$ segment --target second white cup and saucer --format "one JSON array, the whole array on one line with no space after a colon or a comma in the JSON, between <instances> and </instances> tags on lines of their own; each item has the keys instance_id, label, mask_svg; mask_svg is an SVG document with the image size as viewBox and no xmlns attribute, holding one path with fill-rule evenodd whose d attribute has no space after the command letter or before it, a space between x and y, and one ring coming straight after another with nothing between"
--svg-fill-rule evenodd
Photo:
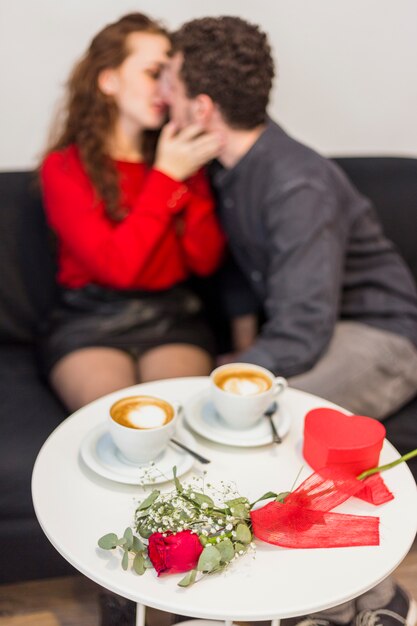
<instances>
[{"instance_id":1,"label":"second white cup and saucer","mask_svg":"<svg viewBox=\"0 0 417 626\"><path fill-rule=\"evenodd\" d=\"M172 480L172 469L176 465L178 477L184 474L192 467L194 461L193 456L169 441L175 435L176 440L192 449L197 447L196 441L191 433L181 425L179 418L179 407L175 404L153 396L135 396L122 399L112 405L107 421L100 424L89 433L82 443L80 454L85 464L98 475L120 483L140 485L158 484Z\"/></svg>"},{"instance_id":2,"label":"second white cup and saucer","mask_svg":"<svg viewBox=\"0 0 417 626\"><path fill-rule=\"evenodd\" d=\"M262 415L276 401L278 409L272 418L281 438L289 432L291 417L280 396L287 386L286 380L280 377L275 377L273 373L262 367L246 363L233 363L218 367L211 373L209 387L184 403L184 415L189 426L198 434L217 443L241 447L252 447L266 445L272 443L272 434L270 420Z\"/></svg>"}]
</instances>

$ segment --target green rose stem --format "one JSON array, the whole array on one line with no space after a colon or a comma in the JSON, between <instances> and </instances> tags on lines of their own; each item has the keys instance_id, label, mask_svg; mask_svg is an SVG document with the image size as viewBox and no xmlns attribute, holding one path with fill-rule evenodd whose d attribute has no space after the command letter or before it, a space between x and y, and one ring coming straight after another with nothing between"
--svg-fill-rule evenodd
<instances>
[{"instance_id":1,"label":"green rose stem","mask_svg":"<svg viewBox=\"0 0 417 626\"><path fill-rule=\"evenodd\" d=\"M398 459L388 464L370 469L363 472L359 475L357 477L358 480L363 480L372 475L392 468L401 463L407 461L413 457L417 456L417 449L415 449L402 456Z\"/></svg>"}]
</instances>

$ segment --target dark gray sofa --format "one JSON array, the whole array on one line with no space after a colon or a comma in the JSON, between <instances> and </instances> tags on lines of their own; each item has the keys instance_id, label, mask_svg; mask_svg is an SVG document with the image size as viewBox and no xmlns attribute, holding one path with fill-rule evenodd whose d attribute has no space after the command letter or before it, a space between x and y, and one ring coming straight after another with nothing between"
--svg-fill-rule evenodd
<instances>
[{"instance_id":1,"label":"dark gray sofa","mask_svg":"<svg viewBox=\"0 0 417 626\"><path fill-rule=\"evenodd\" d=\"M0 173L0 466L0 537L2 544L0 555L0 583L61 575L73 571L48 542L37 523L33 510L30 491L31 472L37 454L42 444L51 432L65 417L65 410L40 376L36 361L35 338L36 325L47 313L55 297L54 264L50 237L44 221L41 201L35 178L31 172ZM373 200L389 237L396 243L417 280L417 159L389 158L345 158L337 160L359 189ZM402 453L417 446L417 398L386 422L388 437ZM214 321L218 331L223 331L218 316ZM417 460L409 465L417 476Z\"/></svg>"}]
</instances>

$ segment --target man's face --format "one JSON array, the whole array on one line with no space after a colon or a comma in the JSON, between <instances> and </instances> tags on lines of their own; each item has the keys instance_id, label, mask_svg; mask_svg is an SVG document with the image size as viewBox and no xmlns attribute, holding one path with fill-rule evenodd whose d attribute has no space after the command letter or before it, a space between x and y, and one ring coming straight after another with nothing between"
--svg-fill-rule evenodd
<instances>
[{"instance_id":1,"label":"man's face","mask_svg":"<svg viewBox=\"0 0 417 626\"><path fill-rule=\"evenodd\" d=\"M160 89L162 97L169 107L170 111L170 119L175 122L178 128L181 129L196 121L194 110L195 100L189 98L186 94L186 89L180 75L183 59L182 53L176 53L167 63L162 73L160 81Z\"/></svg>"}]
</instances>

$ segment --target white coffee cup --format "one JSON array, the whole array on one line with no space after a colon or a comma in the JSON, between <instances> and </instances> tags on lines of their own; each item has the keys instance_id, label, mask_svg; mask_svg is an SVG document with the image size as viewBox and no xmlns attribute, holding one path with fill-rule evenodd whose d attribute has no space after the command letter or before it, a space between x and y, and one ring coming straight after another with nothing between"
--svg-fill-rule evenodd
<instances>
[{"instance_id":1,"label":"white coffee cup","mask_svg":"<svg viewBox=\"0 0 417 626\"><path fill-rule=\"evenodd\" d=\"M216 368L210 375L210 393L212 402L217 412L228 426L235 429L246 429L254 426L261 418L266 409L270 406L288 385L285 378L277 377L270 371L260 366L247 363L231 363Z\"/></svg>"},{"instance_id":2,"label":"white coffee cup","mask_svg":"<svg viewBox=\"0 0 417 626\"><path fill-rule=\"evenodd\" d=\"M135 464L149 463L161 454L174 434L179 412L179 406L162 398L148 395L138 395L120 399L110 407L109 416L109 427L110 435L125 461Z\"/></svg>"}]
</instances>

